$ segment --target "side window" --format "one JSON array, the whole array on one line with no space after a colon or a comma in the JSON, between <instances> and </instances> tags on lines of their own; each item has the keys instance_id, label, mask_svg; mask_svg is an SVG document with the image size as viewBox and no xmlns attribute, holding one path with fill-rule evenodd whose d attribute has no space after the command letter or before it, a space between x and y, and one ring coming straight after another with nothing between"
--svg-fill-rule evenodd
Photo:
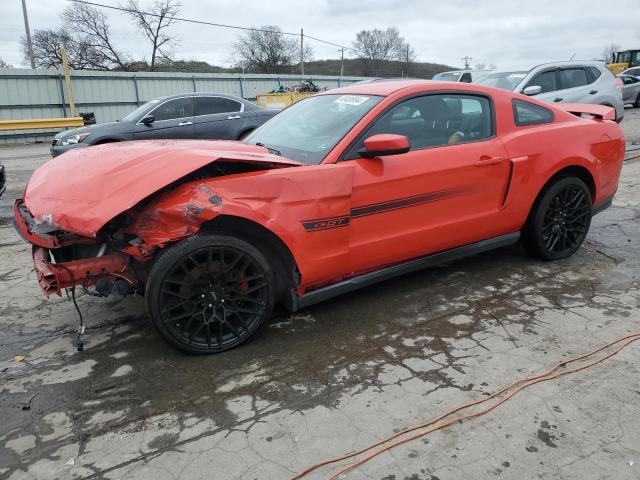
<instances>
[{"instance_id":1,"label":"side window","mask_svg":"<svg viewBox=\"0 0 640 480\"><path fill-rule=\"evenodd\" d=\"M569 69L563 69L559 71L560 83L561 84L560 88L563 89L573 88L587 85L590 83L587 77L586 72L584 68L571 68Z\"/></svg>"},{"instance_id":2,"label":"side window","mask_svg":"<svg viewBox=\"0 0 640 480\"><path fill-rule=\"evenodd\" d=\"M242 109L242 105L241 103L234 100L229 99L228 102L229 107L228 112L240 112Z\"/></svg>"},{"instance_id":3,"label":"side window","mask_svg":"<svg viewBox=\"0 0 640 480\"><path fill-rule=\"evenodd\" d=\"M235 112L240 111L240 103L223 97L214 97L204 96L202 97L196 97L196 116L216 114Z\"/></svg>"},{"instance_id":4,"label":"side window","mask_svg":"<svg viewBox=\"0 0 640 480\"><path fill-rule=\"evenodd\" d=\"M555 119L552 111L546 108L524 101L514 99L513 104L514 120L516 125L519 126L535 125L549 123Z\"/></svg>"},{"instance_id":5,"label":"side window","mask_svg":"<svg viewBox=\"0 0 640 480\"><path fill-rule=\"evenodd\" d=\"M381 133L404 135L409 139L412 150L481 140L489 138L493 135L492 113L490 100L485 96L449 94L438 94L416 97L397 104L375 120L372 126L367 129L361 139L351 146L345 158L350 159L359 158L358 152L363 146L364 138Z\"/></svg>"},{"instance_id":6,"label":"side window","mask_svg":"<svg viewBox=\"0 0 640 480\"><path fill-rule=\"evenodd\" d=\"M459 81L462 82L466 83L470 83L472 82L472 78L471 73L467 72L465 72L461 77Z\"/></svg>"},{"instance_id":7,"label":"side window","mask_svg":"<svg viewBox=\"0 0 640 480\"><path fill-rule=\"evenodd\" d=\"M544 93L553 91L558 90L556 83L556 75L554 70L541 73L531 80L527 86L539 86L542 88L541 93Z\"/></svg>"},{"instance_id":8,"label":"side window","mask_svg":"<svg viewBox=\"0 0 640 480\"><path fill-rule=\"evenodd\" d=\"M600 77L601 73L601 72L598 68L591 66L587 68L591 74L591 83L598 79Z\"/></svg>"},{"instance_id":9,"label":"side window","mask_svg":"<svg viewBox=\"0 0 640 480\"><path fill-rule=\"evenodd\" d=\"M624 76L623 78L622 76L623 83L626 85L630 85L636 83L640 81L636 78L631 76Z\"/></svg>"},{"instance_id":10,"label":"side window","mask_svg":"<svg viewBox=\"0 0 640 480\"><path fill-rule=\"evenodd\" d=\"M626 74L635 76L639 76L640 74L640 68L635 68L627 71Z\"/></svg>"},{"instance_id":11,"label":"side window","mask_svg":"<svg viewBox=\"0 0 640 480\"><path fill-rule=\"evenodd\" d=\"M155 109L151 113L155 118L156 121L160 121L193 116L193 97L186 97L172 100L166 102Z\"/></svg>"}]
</instances>

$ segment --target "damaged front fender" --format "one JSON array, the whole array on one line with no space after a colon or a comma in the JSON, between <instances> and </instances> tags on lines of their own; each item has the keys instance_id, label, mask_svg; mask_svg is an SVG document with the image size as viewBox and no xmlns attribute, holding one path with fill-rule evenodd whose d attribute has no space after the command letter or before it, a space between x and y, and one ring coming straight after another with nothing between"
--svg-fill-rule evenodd
<instances>
[{"instance_id":1,"label":"damaged front fender","mask_svg":"<svg viewBox=\"0 0 640 480\"><path fill-rule=\"evenodd\" d=\"M196 185L186 184L152 202L136 215L133 223L126 229L126 233L137 236L130 246L123 249L124 252L139 258L143 259L153 254L156 249L196 233L200 228L202 224L213 219L221 214L223 200L213 192L207 184Z\"/></svg>"},{"instance_id":2,"label":"damaged front fender","mask_svg":"<svg viewBox=\"0 0 640 480\"><path fill-rule=\"evenodd\" d=\"M160 195L133 216L133 222L126 228L126 233L135 236L135 240L121 250L143 261L153 256L156 250L198 232L204 224L222 215L243 218L264 227L280 239L290 251L305 282L313 283L327 279L343 268L349 253L349 228L333 228L320 231L311 231L305 228L305 223L312 219L323 219L337 217L347 218L350 212L353 169L352 161L337 164L277 169L255 173L213 178L186 183ZM314 250L314 257L303 253Z\"/></svg>"}]
</instances>

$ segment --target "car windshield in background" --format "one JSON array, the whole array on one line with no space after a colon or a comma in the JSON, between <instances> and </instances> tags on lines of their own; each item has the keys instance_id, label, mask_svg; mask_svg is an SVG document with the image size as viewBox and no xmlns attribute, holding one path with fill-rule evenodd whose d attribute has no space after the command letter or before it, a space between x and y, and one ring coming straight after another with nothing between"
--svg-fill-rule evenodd
<instances>
[{"instance_id":1,"label":"car windshield in background","mask_svg":"<svg viewBox=\"0 0 640 480\"><path fill-rule=\"evenodd\" d=\"M512 90L524 79L528 72L524 71L514 71L512 72L500 72L488 74L482 77L478 80L475 83L507 90Z\"/></svg>"},{"instance_id":2,"label":"car windshield in background","mask_svg":"<svg viewBox=\"0 0 640 480\"><path fill-rule=\"evenodd\" d=\"M432 79L434 80L443 81L452 81L457 82L460 76L460 73L440 73L435 75Z\"/></svg>"},{"instance_id":3,"label":"car windshield in background","mask_svg":"<svg viewBox=\"0 0 640 480\"><path fill-rule=\"evenodd\" d=\"M133 121L137 119L141 114L147 110L153 105L157 105L160 101L160 99L155 99L145 103L134 110L122 118L120 121L124 122Z\"/></svg>"},{"instance_id":4,"label":"car windshield in background","mask_svg":"<svg viewBox=\"0 0 640 480\"><path fill-rule=\"evenodd\" d=\"M313 96L298 102L281 112L248 136L244 141L251 144L260 144L273 152L277 151L287 158L307 164L318 164L355 124L380 101L382 97L371 95L336 95Z\"/></svg>"}]
</instances>

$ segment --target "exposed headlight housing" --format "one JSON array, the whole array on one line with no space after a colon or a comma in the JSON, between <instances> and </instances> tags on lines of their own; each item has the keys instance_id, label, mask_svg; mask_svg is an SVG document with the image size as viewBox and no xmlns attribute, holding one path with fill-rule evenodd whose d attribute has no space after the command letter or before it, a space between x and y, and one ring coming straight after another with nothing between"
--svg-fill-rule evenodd
<instances>
[{"instance_id":1,"label":"exposed headlight housing","mask_svg":"<svg viewBox=\"0 0 640 480\"><path fill-rule=\"evenodd\" d=\"M61 143L63 146L75 144L82 143L85 138L90 134L88 133L80 133L82 134L78 134L63 138L61 141Z\"/></svg>"}]
</instances>

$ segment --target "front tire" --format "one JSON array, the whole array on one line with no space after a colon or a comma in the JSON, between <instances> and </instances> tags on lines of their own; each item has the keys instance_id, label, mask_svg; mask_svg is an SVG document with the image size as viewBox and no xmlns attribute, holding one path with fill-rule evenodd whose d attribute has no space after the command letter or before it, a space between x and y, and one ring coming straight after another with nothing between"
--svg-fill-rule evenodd
<instances>
[{"instance_id":1,"label":"front tire","mask_svg":"<svg viewBox=\"0 0 640 480\"><path fill-rule=\"evenodd\" d=\"M634 103L634 107L636 108L640 108L640 93L639 93Z\"/></svg>"},{"instance_id":2,"label":"front tire","mask_svg":"<svg viewBox=\"0 0 640 480\"><path fill-rule=\"evenodd\" d=\"M528 253L543 260L557 260L569 257L575 253L584 241L589 230L592 214L592 200L590 190L583 181L576 177L561 177L544 188L537 199L522 232L522 243Z\"/></svg>"},{"instance_id":3,"label":"front tire","mask_svg":"<svg viewBox=\"0 0 640 480\"><path fill-rule=\"evenodd\" d=\"M251 337L264 321L270 317L274 303L274 275L269 263L261 251L246 241L230 236L201 232L167 248L159 254L149 274L146 291L147 307L154 325L163 338L171 344L184 352L197 354L222 352L241 344Z\"/></svg>"}]
</instances>

